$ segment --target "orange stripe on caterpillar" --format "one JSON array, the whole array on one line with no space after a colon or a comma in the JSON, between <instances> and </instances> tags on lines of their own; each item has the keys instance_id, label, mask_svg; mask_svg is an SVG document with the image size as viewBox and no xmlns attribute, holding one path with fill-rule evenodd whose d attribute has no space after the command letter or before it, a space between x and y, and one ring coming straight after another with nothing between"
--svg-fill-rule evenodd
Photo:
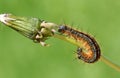
<instances>
[{"instance_id":1,"label":"orange stripe on caterpillar","mask_svg":"<svg viewBox=\"0 0 120 78\"><path fill-rule=\"evenodd\" d=\"M95 62L100 58L101 54L100 48L97 42L94 38L89 35L79 31L71 28L67 26L63 25L61 26L59 26L58 31L59 32L64 35L70 36L68 37L74 39L79 43L82 44L80 48L79 46L77 50L78 59L80 59L84 61L85 62L90 63L94 63Z\"/></svg>"}]
</instances>

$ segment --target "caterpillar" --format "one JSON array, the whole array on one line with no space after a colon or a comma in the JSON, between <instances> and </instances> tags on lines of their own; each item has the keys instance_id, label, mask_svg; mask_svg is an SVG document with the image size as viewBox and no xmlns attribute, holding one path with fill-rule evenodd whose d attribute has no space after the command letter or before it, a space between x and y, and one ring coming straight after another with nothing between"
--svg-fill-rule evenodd
<instances>
[{"instance_id":1,"label":"caterpillar","mask_svg":"<svg viewBox=\"0 0 120 78\"><path fill-rule=\"evenodd\" d=\"M97 61L98 61L99 57L100 59L101 53L100 48L96 40L91 36L87 34L74 29L65 25L61 25L60 27L59 25L58 32L61 33L63 35L69 36L68 37L76 40L76 42L82 44L80 48L79 46L77 49L77 58L82 60L87 63L93 63Z\"/></svg>"}]
</instances>

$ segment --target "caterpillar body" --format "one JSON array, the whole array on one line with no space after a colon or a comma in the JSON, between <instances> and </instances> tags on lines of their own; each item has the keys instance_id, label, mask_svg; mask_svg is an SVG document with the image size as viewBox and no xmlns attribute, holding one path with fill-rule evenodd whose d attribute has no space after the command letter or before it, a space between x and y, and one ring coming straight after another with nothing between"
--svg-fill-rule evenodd
<instances>
[{"instance_id":1,"label":"caterpillar body","mask_svg":"<svg viewBox=\"0 0 120 78\"><path fill-rule=\"evenodd\" d=\"M80 43L81 44L80 48L78 45L77 52L77 58L83 60L85 62L89 63L93 63L97 61L98 61L99 57L100 59L101 53L100 48L96 40L91 36L87 34L74 29L65 25L61 25L60 27L59 25L58 32L61 33L63 35L70 36L68 37L74 39L78 42L76 43Z\"/></svg>"}]
</instances>

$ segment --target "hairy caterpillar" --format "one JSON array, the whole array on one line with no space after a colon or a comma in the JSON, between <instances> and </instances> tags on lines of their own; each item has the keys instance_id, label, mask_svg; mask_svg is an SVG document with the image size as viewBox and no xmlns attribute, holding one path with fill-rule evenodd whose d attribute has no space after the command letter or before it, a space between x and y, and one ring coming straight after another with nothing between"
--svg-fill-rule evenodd
<instances>
[{"instance_id":1,"label":"hairy caterpillar","mask_svg":"<svg viewBox=\"0 0 120 78\"><path fill-rule=\"evenodd\" d=\"M82 44L80 48L79 46L77 50L78 59L80 59L84 61L85 62L89 63L93 63L97 61L100 57L101 53L100 48L97 42L94 38L89 35L79 31L71 28L65 25L61 25L60 27L59 25L58 32L59 32L64 35L66 35L70 37L68 38L72 38L76 40L76 42Z\"/></svg>"}]
</instances>

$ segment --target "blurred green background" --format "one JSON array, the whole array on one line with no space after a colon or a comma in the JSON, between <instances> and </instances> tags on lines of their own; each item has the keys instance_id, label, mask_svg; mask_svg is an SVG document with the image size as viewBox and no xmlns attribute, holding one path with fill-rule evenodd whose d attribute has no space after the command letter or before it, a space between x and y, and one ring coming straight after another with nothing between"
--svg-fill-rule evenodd
<instances>
[{"instance_id":1,"label":"blurred green background","mask_svg":"<svg viewBox=\"0 0 120 78\"><path fill-rule=\"evenodd\" d=\"M41 45L33 43L32 41L26 38L15 31L6 26L1 23L0 24L0 78L114 78L120 78L120 73L106 65L106 64L99 60L99 61L93 64L87 64L79 60L75 59L76 57L75 53L73 52L76 50L76 46L73 46L73 45L58 39L50 38L47 42L52 46L48 47L42 47ZM40 18L45 20L59 24L63 24L64 23L68 25L72 25L73 27L78 28L82 31L86 32L93 35L97 40L101 46L102 54L106 56L112 61L117 64L120 65L120 56L119 58L120 50L120 0L0 0L0 13L11 13L19 16L34 17Z\"/></svg>"}]
</instances>

